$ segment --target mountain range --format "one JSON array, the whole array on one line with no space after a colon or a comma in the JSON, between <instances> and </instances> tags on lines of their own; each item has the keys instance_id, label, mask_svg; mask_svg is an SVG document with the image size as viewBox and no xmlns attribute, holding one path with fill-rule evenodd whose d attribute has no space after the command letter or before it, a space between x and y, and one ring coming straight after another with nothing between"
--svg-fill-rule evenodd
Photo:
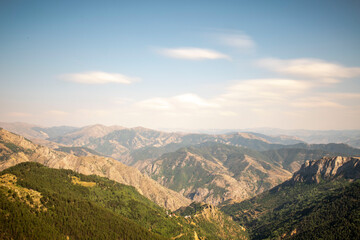
<instances>
[{"instance_id":1,"label":"mountain range","mask_svg":"<svg viewBox=\"0 0 360 240\"><path fill-rule=\"evenodd\" d=\"M169 133L143 128L110 127L95 125L82 128L61 127L47 128L26 124L15 123L6 127L25 133L27 138L0 128L0 171L2 196L0 200L3 221L0 238L7 239L33 238L35 233L31 229L40 229L41 224L48 222L45 228L59 239L87 234L74 229L82 222L90 227L84 229L89 233L100 234L91 227L98 224L97 219L87 218L87 210L97 212L101 221L121 226L129 222L129 233L116 228L108 228L108 238L113 239L116 234L128 239L169 239L317 239L328 235L333 239L358 239L360 173L360 150L341 143L319 144L308 144L292 138L276 138L254 133L233 133L216 135L202 134ZM76 217L66 225L62 219L67 219L71 216ZM118 183L134 187L123 186L112 189ZM84 209L83 216L76 209ZM42 216L35 220L34 215ZM34 142L47 144L42 146ZM63 231L55 226L62 226ZM26 235L15 235L20 232ZM81 187L74 189L72 185Z\"/></svg>"},{"instance_id":2,"label":"mountain range","mask_svg":"<svg viewBox=\"0 0 360 240\"><path fill-rule=\"evenodd\" d=\"M113 158L129 166L135 167L144 174L149 176L160 184L179 193L191 201L200 201L216 205L228 200L239 201L252 197L275 186L291 177L292 173L298 170L306 160L318 159L324 156L360 156L360 150L344 144L308 144L291 137L273 137L255 133L233 133L216 135L202 134L168 133L139 127L133 128L126 128L119 126L112 126L94 125L81 128L67 127L54 127L46 128L22 123L8 124L1 124L19 133L23 133L35 142L46 145L56 150L77 155L81 160L85 157L96 159L91 164L107 165L98 159L109 157ZM172 208L179 205L169 202L163 203L157 199L158 204ZM90 165L84 171L97 174L105 174L99 170L89 170ZM104 176L114 179L114 175L108 171ZM134 186L139 187L140 182ZM75 165L70 167L75 170Z\"/></svg>"}]
</instances>

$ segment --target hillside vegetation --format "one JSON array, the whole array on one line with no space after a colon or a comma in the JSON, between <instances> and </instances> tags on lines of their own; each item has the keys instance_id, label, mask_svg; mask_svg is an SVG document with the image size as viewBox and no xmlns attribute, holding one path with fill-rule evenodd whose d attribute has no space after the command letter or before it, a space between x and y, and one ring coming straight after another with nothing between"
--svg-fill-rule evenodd
<instances>
[{"instance_id":1,"label":"hillside vegetation","mask_svg":"<svg viewBox=\"0 0 360 240\"><path fill-rule=\"evenodd\" d=\"M137 192L135 188L117 183L111 180L92 175L88 176L76 173L70 170L61 170L48 168L40 164L27 162L5 170L0 173L1 179L0 192L0 235L1 239L145 239L194 239L195 233L199 238L214 239L233 239L234 234L245 236L245 231L232 221L230 217L219 212L220 218L213 219L201 218L191 221L179 215L168 216L172 213L158 206ZM229 229L228 233L212 231L207 231L216 225ZM15 188L36 192L39 200L35 199L34 194L29 194L25 197Z\"/></svg>"}]
</instances>

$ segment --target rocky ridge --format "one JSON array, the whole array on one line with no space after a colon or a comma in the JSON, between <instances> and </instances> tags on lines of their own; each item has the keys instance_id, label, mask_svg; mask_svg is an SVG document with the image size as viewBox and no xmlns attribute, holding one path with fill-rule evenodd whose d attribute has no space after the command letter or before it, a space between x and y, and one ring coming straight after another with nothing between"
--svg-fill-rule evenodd
<instances>
[{"instance_id":1,"label":"rocky ridge","mask_svg":"<svg viewBox=\"0 0 360 240\"><path fill-rule=\"evenodd\" d=\"M346 179L356 179L360 178L360 157L348 157L339 156L335 157L324 157L318 160L310 161L306 161L302 166L299 171L295 172L290 182L297 182L318 183L322 180L327 180L335 178L342 177Z\"/></svg>"}]
</instances>

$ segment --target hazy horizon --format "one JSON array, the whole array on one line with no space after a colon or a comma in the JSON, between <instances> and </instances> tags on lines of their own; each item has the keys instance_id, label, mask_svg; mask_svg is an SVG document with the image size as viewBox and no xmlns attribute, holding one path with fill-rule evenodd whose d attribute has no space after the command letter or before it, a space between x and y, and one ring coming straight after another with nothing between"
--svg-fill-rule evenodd
<instances>
[{"instance_id":1,"label":"hazy horizon","mask_svg":"<svg viewBox=\"0 0 360 240\"><path fill-rule=\"evenodd\" d=\"M83 126L97 124L131 127L140 126L153 129L186 129L190 130L276 128L287 130L351 130L360 129L360 1L303 1L299 2L269 1L252 2L238 1L184 1L180 2L158 1L153 2L143 1L131 2L115 1L62 1L58 2L39 0L35 1L1 1L0 8L0 122L23 122L46 126Z\"/></svg>"},{"instance_id":2,"label":"hazy horizon","mask_svg":"<svg viewBox=\"0 0 360 240\"><path fill-rule=\"evenodd\" d=\"M96 123L83 125L69 125L63 124L55 125L41 124L37 124L29 122L23 122L19 121L9 122L0 121L0 123L11 124L20 124L33 125L39 127L49 128L56 127L67 127L82 128L89 127L97 125L101 125L107 127L115 127L113 126L128 128L143 128L167 132L202 133L208 133L206 134L216 133L216 134L220 133L224 133L239 132L239 131L246 132L250 132L252 131L256 133L262 133L262 131L268 131L266 132L273 131L277 132L286 131L290 132L301 131L325 132L338 131L345 131L343 132L352 131L360 131L360 129L322 129L324 130L316 129L300 129L302 128L295 129L277 128L267 127L245 128L153 128L145 126L140 125L134 126L128 126L117 124L113 124L109 125L100 123Z\"/></svg>"}]
</instances>

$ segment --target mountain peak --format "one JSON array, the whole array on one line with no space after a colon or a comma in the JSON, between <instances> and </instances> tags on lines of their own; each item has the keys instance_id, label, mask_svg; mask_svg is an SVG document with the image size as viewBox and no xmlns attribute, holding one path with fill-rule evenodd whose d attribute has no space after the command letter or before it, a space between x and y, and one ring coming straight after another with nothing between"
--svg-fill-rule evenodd
<instances>
[{"instance_id":1,"label":"mountain peak","mask_svg":"<svg viewBox=\"0 0 360 240\"><path fill-rule=\"evenodd\" d=\"M293 182L298 182L319 183L322 179L327 180L338 178L342 177L346 179L351 179L351 180L360 178L360 157L349 157L337 156L335 157L324 157L318 160L308 161L305 162L300 169L300 170L295 173L290 181Z\"/></svg>"}]
</instances>

